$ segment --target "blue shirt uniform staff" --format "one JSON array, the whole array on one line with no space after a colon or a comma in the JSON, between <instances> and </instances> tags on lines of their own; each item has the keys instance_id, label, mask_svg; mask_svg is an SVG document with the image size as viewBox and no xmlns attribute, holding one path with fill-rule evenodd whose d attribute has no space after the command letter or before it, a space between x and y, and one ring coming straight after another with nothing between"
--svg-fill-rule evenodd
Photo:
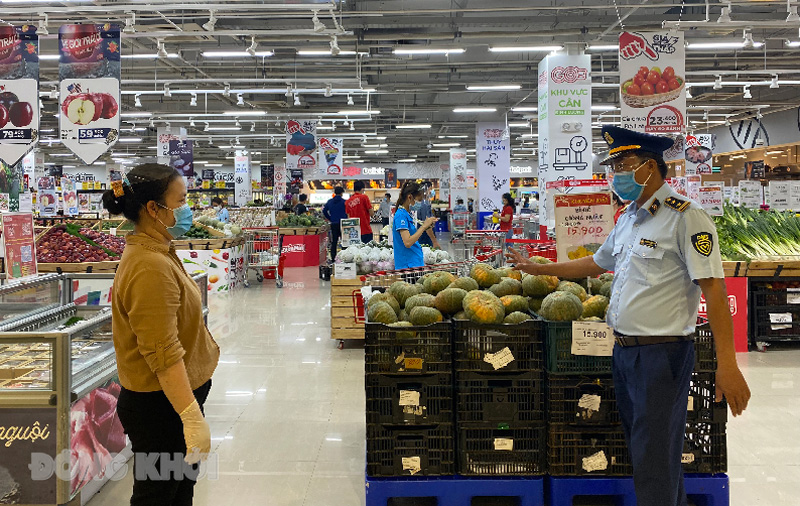
<instances>
[{"instance_id":1,"label":"blue shirt uniform staff","mask_svg":"<svg viewBox=\"0 0 800 506\"><path fill-rule=\"evenodd\" d=\"M687 506L687 499L683 484L682 457L690 380L695 361L693 340L701 291L705 296L719 364L716 376L717 396L724 394L735 417L746 408L751 394L736 362L733 344L733 325L729 310L715 224L699 205L673 192L664 181L667 170L662 153L674 143L671 139L605 126L602 134L609 146L609 157L602 162L613 164L609 176L613 190L623 199L631 202L609 237L593 257L558 264L535 265L513 249L507 256L521 270L533 274L547 274L567 278L594 276L609 270L616 272L606 319L617 339L613 354L613 370L616 398L634 468L634 482L638 506Z\"/></svg>"}]
</instances>

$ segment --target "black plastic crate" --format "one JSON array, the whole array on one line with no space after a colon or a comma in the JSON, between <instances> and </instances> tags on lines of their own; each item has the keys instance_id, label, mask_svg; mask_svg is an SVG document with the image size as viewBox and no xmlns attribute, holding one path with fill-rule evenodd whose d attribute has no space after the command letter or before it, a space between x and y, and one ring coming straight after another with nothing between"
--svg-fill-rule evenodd
<instances>
[{"instance_id":1,"label":"black plastic crate","mask_svg":"<svg viewBox=\"0 0 800 506\"><path fill-rule=\"evenodd\" d=\"M548 377L547 394L547 415L549 423L582 426L615 426L621 423L620 415L618 411L613 380L611 376L561 376L553 375Z\"/></svg>"},{"instance_id":2,"label":"black plastic crate","mask_svg":"<svg viewBox=\"0 0 800 506\"><path fill-rule=\"evenodd\" d=\"M444 424L429 426L422 428L412 428L399 426L367 424L367 475L371 477L426 476L454 475L455 471L455 436L453 424Z\"/></svg>"},{"instance_id":3,"label":"black plastic crate","mask_svg":"<svg viewBox=\"0 0 800 506\"><path fill-rule=\"evenodd\" d=\"M715 386L715 373L707 372L694 372L691 378L690 388L688 401L687 422L712 422L723 423L727 421L727 404L724 400L721 402L715 402L716 393Z\"/></svg>"},{"instance_id":4,"label":"black plastic crate","mask_svg":"<svg viewBox=\"0 0 800 506\"><path fill-rule=\"evenodd\" d=\"M727 472L727 450L726 423L721 423L691 422L687 423L684 447L682 458L684 472L691 473L716 474Z\"/></svg>"},{"instance_id":5,"label":"black plastic crate","mask_svg":"<svg viewBox=\"0 0 800 506\"><path fill-rule=\"evenodd\" d=\"M468 476L521 476L546 474L546 435L547 429L546 425L503 428L486 424L482 426L458 426L458 474Z\"/></svg>"},{"instance_id":6,"label":"black plastic crate","mask_svg":"<svg viewBox=\"0 0 800 506\"><path fill-rule=\"evenodd\" d=\"M368 374L365 378L366 392L366 423L378 423L419 425L437 423L454 423L454 402L453 379L451 374L437 374L425 376L393 376Z\"/></svg>"},{"instance_id":7,"label":"black plastic crate","mask_svg":"<svg viewBox=\"0 0 800 506\"><path fill-rule=\"evenodd\" d=\"M546 340L547 370L550 374L561 375L610 375L612 370L612 357L604 357L576 355L571 354L572 346L572 322L558 322L544 321Z\"/></svg>"},{"instance_id":8,"label":"black plastic crate","mask_svg":"<svg viewBox=\"0 0 800 506\"><path fill-rule=\"evenodd\" d=\"M403 374L414 375L432 373L452 373L452 327L450 322L439 322L432 325L396 328L379 323L365 323L365 373L370 374Z\"/></svg>"},{"instance_id":9,"label":"black plastic crate","mask_svg":"<svg viewBox=\"0 0 800 506\"><path fill-rule=\"evenodd\" d=\"M467 321L457 320L454 324L455 364L456 370L462 372L485 372L506 373L544 370L542 323L540 320L532 320L517 324L482 325Z\"/></svg>"},{"instance_id":10,"label":"black plastic crate","mask_svg":"<svg viewBox=\"0 0 800 506\"><path fill-rule=\"evenodd\" d=\"M633 470L622 428L602 428L578 430L571 426L551 424L548 428L548 471L551 476L585 476L589 475L608 476L627 476L632 474Z\"/></svg>"},{"instance_id":11,"label":"black plastic crate","mask_svg":"<svg viewBox=\"0 0 800 506\"><path fill-rule=\"evenodd\" d=\"M458 423L483 423L487 422L512 424L517 423L543 423L545 419L545 401L544 375L542 371L532 371L524 373L499 375L495 373L457 373L456 387Z\"/></svg>"},{"instance_id":12,"label":"black plastic crate","mask_svg":"<svg viewBox=\"0 0 800 506\"><path fill-rule=\"evenodd\" d=\"M694 343L695 349L695 366L694 370L697 372L712 372L716 371L717 365L716 352L710 325L707 321L703 320L703 324L697 324Z\"/></svg>"}]
</instances>

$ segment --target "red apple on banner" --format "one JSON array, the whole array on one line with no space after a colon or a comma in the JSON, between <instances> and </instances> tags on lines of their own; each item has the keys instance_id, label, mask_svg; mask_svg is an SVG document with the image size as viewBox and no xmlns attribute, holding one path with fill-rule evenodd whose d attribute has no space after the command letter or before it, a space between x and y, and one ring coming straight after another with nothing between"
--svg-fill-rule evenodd
<instances>
[{"instance_id":1,"label":"red apple on banner","mask_svg":"<svg viewBox=\"0 0 800 506\"><path fill-rule=\"evenodd\" d=\"M664 70L662 74L662 78L668 81L675 77L674 67L669 66L664 69Z\"/></svg>"},{"instance_id":2,"label":"red apple on banner","mask_svg":"<svg viewBox=\"0 0 800 506\"><path fill-rule=\"evenodd\" d=\"M65 110L66 117L74 124L81 125L86 125L100 118L103 110L103 99L95 94L81 93L66 98L65 102L62 106L62 113Z\"/></svg>"},{"instance_id":3,"label":"red apple on banner","mask_svg":"<svg viewBox=\"0 0 800 506\"><path fill-rule=\"evenodd\" d=\"M635 96L641 95L641 90L640 86L634 83L630 85L629 85L627 89L625 92L630 95L637 95Z\"/></svg>"},{"instance_id":4,"label":"red apple on banner","mask_svg":"<svg viewBox=\"0 0 800 506\"><path fill-rule=\"evenodd\" d=\"M11 108L9 112L9 119L13 125L19 128L30 125L33 119L33 109L30 103L26 102L16 102Z\"/></svg>"},{"instance_id":5,"label":"red apple on banner","mask_svg":"<svg viewBox=\"0 0 800 506\"><path fill-rule=\"evenodd\" d=\"M654 71L651 70L648 74L646 79L648 83L654 86L658 83L661 78L660 74L658 72Z\"/></svg>"},{"instance_id":6,"label":"red apple on banner","mask_svg":"<svg viewBox=\"0 0 800 506\"><path fill-rule=\"evenodd\" d=\"M653 85L648 82L641 86L641 95L653 95L654 93L654 89Z\"/></svg>"},{"instance_id":7,"label":"red apple on banner","mask_svg":"<svg viewBox=\"0 0 800 506\"><path fill-rule=\"evenodd\" d=\"M17 95L11 92L6 91L4 92L0 92L0 105L4 106L9 112L15 103L19 102L19 99Z\"/></svg>"},{"instance_id":8,"label":"red apple on banner","mask_svg":"<svg viewBox=\"0 0 800 506\"><path fill-rule=\"evenodd\" d=\"M635 84L640 87L646 82L646 78L645 76L641 74L637 74L634 78L633 80L634 84Z\"/></svg>"},{"instance_id":9,"label":"red apple on banner","mask_svg":"<svg viewBox=\"0 0 800 506\"><path fill-rule=\"evenodd\" d=\"M0 104L0 128L2 128L6 126L9 120L9 113L8 109L4 106Z\"/></svg>"},{"instance_id":10,"label":"red apple on banner","mask_svg":"<svg viewBox=\"0 0 800 506\"><path fill-rule=\"evenodd\" d=\"M93 55L100 46L102 39L97 26L93 24L76 24L74 25L64 25L61 30L62 51L79 60L83 60Z\"/></svg>"},{"instance_id":11,"label":"red apple on banner","mask_svg":"<svg viewBox=\"0 0 800 506\"><path fill-rule=\"evenodd\" d=\"M656 85L656 93L665 93L669 92L669 87L667 83L663 80L660 80Z\"/></svg>"},{"instance_id":12,"label":"red apple on banner","mask_svg":"<svg viewBox=\"0 0 800 506\"><path fill-rule=\"evenodd\" d=\"M669 80L668 85L670 90L675 90L681 87L681 83L678 79L673 77Z\"/></svg>"},{"instance_id":13,"label":"red apple on banner","mask_svg":"<svg viewBox=\"0 0 800 506\"><path fill-rule=\"evenodd\" d=\"M118 111L118 104L116 99L111 94L105 93L98 94L102 97L103 102L103 106L102 110L101 117L105 119L111 119L115 117Z\"/></svg>"}]
</instances>

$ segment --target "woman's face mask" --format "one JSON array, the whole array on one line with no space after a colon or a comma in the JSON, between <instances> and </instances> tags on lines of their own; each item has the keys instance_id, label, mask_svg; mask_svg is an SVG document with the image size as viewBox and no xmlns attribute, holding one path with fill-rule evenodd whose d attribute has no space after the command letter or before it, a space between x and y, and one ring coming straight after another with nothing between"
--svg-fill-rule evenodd
<instances>
[{"instance_id":1,"label":"woman's face mask","mask_svg":"<svg viewBox=\"0 0 800 506\"><path fill-rule=\"evenodd\" d=\"M158 218L156 218L166 229L170 236L174 239L183 236L191 228L193 221L193 212L187 203L177 208L170 208L158 203L156 204L164 209L172 211L175 222L173 226L169 227Z\"/></svg>"}]
</instances>

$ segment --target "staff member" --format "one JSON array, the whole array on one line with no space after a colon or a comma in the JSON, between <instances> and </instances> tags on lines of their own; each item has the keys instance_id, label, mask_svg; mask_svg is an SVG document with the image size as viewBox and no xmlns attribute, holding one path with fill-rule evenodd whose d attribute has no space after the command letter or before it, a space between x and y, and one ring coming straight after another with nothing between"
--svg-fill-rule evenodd
<instances>
[{"instance_id":1,"label":"staff member","mask_svg":"<svg viewBox=\"0 0 800 506\"><path fill-rule=\"evenodd\" d=\"M373 234L370 219L374 214L374 210L368 196L362 193L365 187L364 181L358 180L354 182L354 193L346 202L346 211L349 218L360 218L361 236L361 243L366 244L373 240Z\"/></svg>"},{"instance_id":2,"label":"staff member","mask_svg":"<svg viewBox=\"0 0 800 506\"><path fill-rule=\"evenodd\" d=\"M410 208L414 203L423 198L423 191L417 182L406 182L402 188L397 203L397 209L394 216L393 225L393 243L395 270L423 267L424 261L422 247L418 241L438 220L434 217L429 217L418 229L410 213Z\"/></svg>"},{"instance_id":3,"label":"staff member","mask_svg":"<svg viewBox=\"0 0 800 506\"><path fill-rule=\"evenodd\" d=\"M170 241L188 231L192 224L192 212L186 203L186 189L182 177L172 168L157 164L143 164L132 169L124 181L116 181L103 196L104 207L113 215L122 215L135 224L135 232L126 238L127 243L115 276L112 307L112 329L119 379L122 387L116 411L131 442L136 470L130 504L136 506L191 504L198 470L196 464L209 453L211 446L210 431L202 408L211 388L211 377L217 366L220 350L204 323L200 290L184 269ZM188 466L177 476L171 473L167 480L159 476L162 463L159 456L153 463L148 456L184 454Z\"/></svg>"},{"instance_id":4,"label":"staff member","mask_svg":"<svg viewBox=\"0 0 800 506\"><path fill-rule=\"evenodd\" d=\"M544 274L567 278L584 278L612 270L616 272L606 319L617 340L613 355L613 375L617 402L634 468L634 484L638 506L678 506L687 504L681 465L687 410L687 394L695 359L693 340L701 292L705 297L718 358L716 379L717 401L724 395L734 416L740 415L747 406L751 393L736 361L733 340L733 329L715 224L699 205L678 195L664 182L667 172L662 153L674 144L671 139L605 126L602 133L610 149L610 156L602 163L611 164L609 175L613 189L621 199L631 202L606 241L593 257L551 265L536 265L514 250L507 256L522 270L531 274Z\"/></svg>"},{"instance_id":5,"label":"staff member","mask_svg":"<svg viewBox=\"0 0 800 506\"><path fill-rule=\"evenodd\" d=\"M228 223L229 219L229 211L226 209L222 200L220 197L214 197L212 200L212 206L216 214L216 219L224 223Z\"/></svg>"},{"instance_id":6,"label":"staff member","mask_svg":"<svg viewBox=\"0 0 800 506\"><path fill-rule=\"evenodd\" d=\"M386 193L383 200L381 202L379 208L379 215L383 226L389 225L392 205L390 200L392 196L388 193Z\"/></svg>"}]
</instances>

